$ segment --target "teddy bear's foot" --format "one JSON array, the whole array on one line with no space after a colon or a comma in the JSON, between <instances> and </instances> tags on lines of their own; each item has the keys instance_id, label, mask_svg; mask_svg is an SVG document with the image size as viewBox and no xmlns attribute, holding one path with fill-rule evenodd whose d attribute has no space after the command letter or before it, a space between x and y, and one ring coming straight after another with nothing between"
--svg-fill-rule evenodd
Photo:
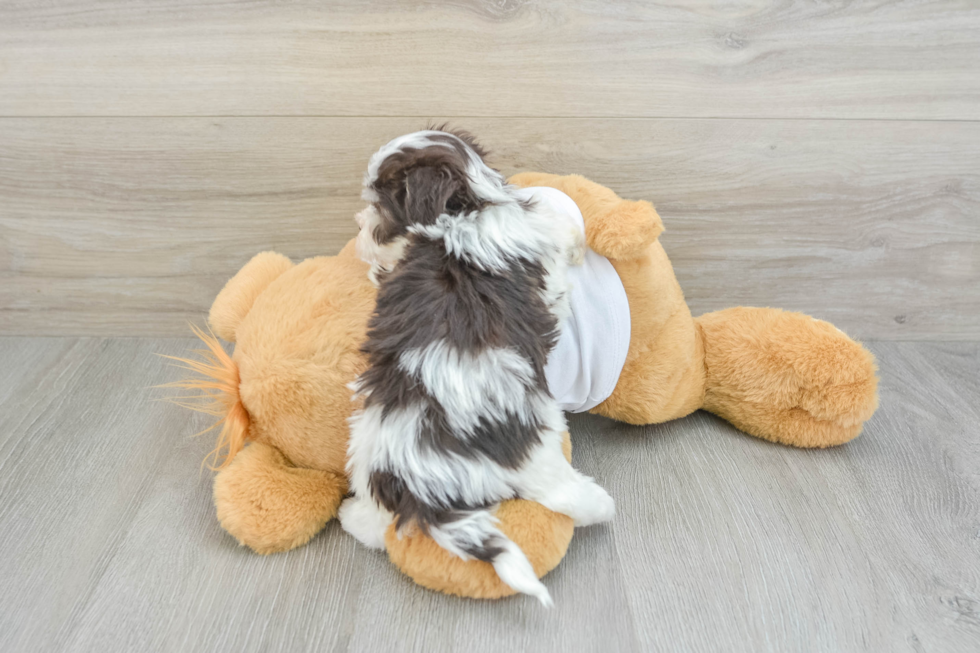
<instances>
[{"instance_id":1,"label":"teddy bear's foot","mask_svg":"<svg viewBox=\"0 0 980 653\"><path fill-rule=\"evenodd\" d=\"M498 598L514 595L517 591L501 580L497 572L491 564L476 560L465 561L442 548L430 537L416 531L399 534L393 523L386 533L386 545L390 560L417 583L427 588L449 594L477 598ZM537 503L521 499L502 502L496 513L500 529L524 554L539 578L561 562L573 535L573 520L567 516L551 511Z\"/></svg>"},{"instance_id":2,"label":"teddy bear's foot","mask_svg":"<svg viewBox=\"0 0 980 653\"><path fill-rule=\"evenodd\" d=\"M346 488L346 479L325 471L293 467L279 450L255 441L237 454L230 464L216 475L214 482L214 499L220 524L242 544L261 554L285 551L305 544L335 515Z\"/></svg>"},{"instance_id":3,"label":"teddy bear's foot","mask_svg":"<svg viewBox=\"0 0 980 653\"><path fill-rule=\"evenodd\" d=\"M392 523L384 536L390 560L416 582L424 587L449 594L475 598L498 598L515 594L516 590L504 583L490 563L474 560L463 560L442 548L430 537L415 530L400 534ZM562 559L572 538L574 525L570 517L550 510L538 503L522 499L504 501L496 511L500 529L524 554L539 578L555 567ZM568 434L563 433L562 452L568 462L571 458L571 444Z\"/></svg>"},{"instance_id":4,"label":"teddy bear's foot","mask_svg":"<svg viewBox=\"0 0 980 653\"><path fill-rule=\"evenodd\" d=\"M877 379L874 358L867 350L830 324L805 315L772 309L741 307L706 314L696 319L704 342L706 382L704 408L719 415L750 434L773 441L803 447L825 447L844 443L859 435L865 422L877 408Z\"/></svg>"}]
</instances>

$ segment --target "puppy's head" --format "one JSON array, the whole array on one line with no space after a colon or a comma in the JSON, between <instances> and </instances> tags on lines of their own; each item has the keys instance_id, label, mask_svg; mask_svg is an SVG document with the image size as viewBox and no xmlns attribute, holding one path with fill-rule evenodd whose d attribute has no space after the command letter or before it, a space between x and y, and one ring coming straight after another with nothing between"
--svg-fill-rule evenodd
<instances>
[{"instance_id":1,"label":"puppy's head","mask_svg":"<svg viewBox=\"0 0 980 653\"><path fill-rule=\"evenodd\" d=\"M358 255L376 269L390 271L402 256L410 227L432 225L441 214L455 215L472 213L505 198L503 177L485 163L483 150L468 133L437 130L426 130L405 135L392 140L372 156L365 176L362 197L372 204L356 216L360 231L357 244Z\"/></svg>"}]
</instances>

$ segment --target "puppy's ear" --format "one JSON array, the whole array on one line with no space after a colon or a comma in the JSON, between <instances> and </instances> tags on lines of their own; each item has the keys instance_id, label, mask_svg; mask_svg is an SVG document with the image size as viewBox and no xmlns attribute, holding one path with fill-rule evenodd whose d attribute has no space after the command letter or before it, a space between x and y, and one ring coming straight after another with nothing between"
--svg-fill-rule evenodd
<instances>
[{"instance_id":1,"label":"puppy's ear","mask_svg":"<svg viewBox=\"0 0 980 653\"><path fill-rule=\"evenodd\" d=\"M459 183L450 170L441 166L426 166L412 169L408 173L406 179L406 193L404 203L405 211L411 222L426 225L434 223L437 217L446 211L447 204L459 188Z\"/></svg>"}]
</instances>

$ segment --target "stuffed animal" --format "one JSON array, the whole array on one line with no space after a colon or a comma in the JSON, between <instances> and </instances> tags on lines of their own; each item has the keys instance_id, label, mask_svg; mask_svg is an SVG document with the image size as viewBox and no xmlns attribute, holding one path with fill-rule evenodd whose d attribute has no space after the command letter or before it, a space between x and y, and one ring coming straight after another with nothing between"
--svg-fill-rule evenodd
<instances>
[{"instance_id":1,"label":"stuffed animal","mask_svg":"<svg viewBox=\"0 0 980 653\"><path fill-rule=\"evenodd\" d=\"M360 350L376 292L368 278L368 266L356 257L353 240L337 256L312 258L295 265L272 251L258 254L227 283L212 306L208 320L214 333L236 346L230 358L215 337L198 332L208 346L204 359L182 361L204 377L174 384L200 391L215 401L207 410L221 419L213 497L221 525L242 544L264 554L301 547L335 515L348 487L344 471L352 403L349 385L366 367ZM612 394L589 411L630 424L652 424L682 417L703 408L725 419L750 435L797 447L825 447L842 444L857 436L877 406L877 378L873 355L831 324L797 313L767 308L732 308L692 318L658 237L664 227L650 202L624 201L610 190L578 176L521 173L510 179L515 185L556 188L571 197L583 213L588 247L609 259L621 279L629 304L630 338L625 362ZM487 563L456 558L419 532L397 535L391 527L385 538L390 560L424 587L462 596L492 598L513 594ZM557 566L572 538L572 520L529 501L513 500L502 504L497 513L503 532L522 548L540 577Z\"/></svg>"}]
</instances>

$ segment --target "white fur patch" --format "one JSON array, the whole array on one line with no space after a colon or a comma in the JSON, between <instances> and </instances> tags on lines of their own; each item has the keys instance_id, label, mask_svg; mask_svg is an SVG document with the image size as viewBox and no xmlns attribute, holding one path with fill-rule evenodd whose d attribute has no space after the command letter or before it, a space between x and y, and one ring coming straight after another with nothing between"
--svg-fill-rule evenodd
<instances>
[{"instance_id":1,"label":"white fur patch","mask_svg":"<svg viewBox=\"0 0 980 653\"><path fill-rule=\"evenodd\" d=\"M352 491L369 495L369 480L371 471L384 470L395 473L418 499L432 506L446 505L457 499L471 505L479 505L511 497L514 493L509 483L511 472L484 458L473 459L441 453L419 446L418 437L421 420L421 407L391 410L382 421L382 407L373 406L354 415L351 419L351 433L347 466Z\"/></svg>"},{"instance_id":2,"label":"white fur patch","mask_svg":"<svg viewBox=\"0 0 980 653\"><path fill-rule=\"evenodd\" d=\"M374 230L380 223L381 218L373 204L360 212L354 217L360 228L356 241L356 252L359 258L370 265L369 278L374 285L378 287L378 275L382 272L391 272L404 255L404 251L408 244L408 239L403 236L396 237L390 242L383 245L378 243L374 237Z\"/></svg>"},{"instance_id":3,"label":"white fur patch","mask_svg":"<svg viewBox=\"0 0 980 653\"><path fill-rule=\"evenodd\" d=\"M437 529L433 529L432 537L441 546L464 560L473 559L468 550L478 548L489 539L505 539L496 527L497 521L489 510L478 510L464 514L461 518L442 525Z\"/></svg>"},{"instance_id":4,"label":"white fur patch","mask_svg":"<svg viewBox=\"0 0 980 653\"><path fill-rule=\"evenodd\" d=\"M513 198L505 204L491 205L482 210L460 215L441 214L432 225L412 225L409 231L434 240L442 240L448 253L483 270L499 273L504 272L517 260L536 260L557 255L559 247L550 231L556 225L548 224L535 213L525 211Z\"/></svg>"},{"instance_id":5,"label":"white fur patch","mask_svg":"<svg viewBox=\"0 0 980 653\"><path fill-rule=\"evenodd\" d=\"M441 339L423 348L407 350L400 355L399 364L403 370L421 381L430 395L438 401L445 411L451 427L462 434L471 435L482 417L495 422L503 422L509 414L516 415L525 425L531 421L526 398L527 389L534 383L533 371L529 362L512 348L489 348L477 354L460 352Z\"/></svg>"},{"instance_id":6,"label":"white fur patch","mask_svg":"<svg viewBox=\"0 0 980 653\"><path fill-rule=\"evenodd\" d=\"M337 516L343 529L364 545L370 548L381 549L385 547L385 534L393 519L393 515L374 501L369 495L358 495L347 499L342 503Z\"/></svg>"},{"instance_id":7,"label":"white fur patch","mask_svg":"<svg viewBox=\"0 0 980 653\"><path fill-rule=\"evenodd\" d=\"M532 453L530 459L514 479L515 487L522 498L535 501L552 510L572 517L577 526L585 526L611 520L615 515L615 503L605 490L592 479L580 473L565 459L560 447L561 433L552 431Z\"/></svg>"},{"instance_id":8,"label":"white fur patch","mask_svg":"<svg viewBox=\"0 0 980 653\"><path fill-rule=\"evenodd\" d=\"M553 606L553 602L547 589L538 578L526 556L514 542L508 539L503 543L504 552L494 559L493 564L495 570L502 581L506 584L519 592L533 596L538 599L543 606L549 608Z\"/></svg>"},{"instance_id":9,"label":"white fur patch","mask_svg":"<svg viewBox=\"0 0 980 653\"><path fill-rule=\"evenodd\" d=\"M405 149L421 149L432 146L452 148L448 143L432 139L431 136L445 132L430 130L424 130L403 135L391 140L372 155L369 161L367 170L364 177L362 197L365 201L376 202L378 197L371 188L377 178L381 166L384 160L391 155Z\"/></svg>"}]
</instances>

